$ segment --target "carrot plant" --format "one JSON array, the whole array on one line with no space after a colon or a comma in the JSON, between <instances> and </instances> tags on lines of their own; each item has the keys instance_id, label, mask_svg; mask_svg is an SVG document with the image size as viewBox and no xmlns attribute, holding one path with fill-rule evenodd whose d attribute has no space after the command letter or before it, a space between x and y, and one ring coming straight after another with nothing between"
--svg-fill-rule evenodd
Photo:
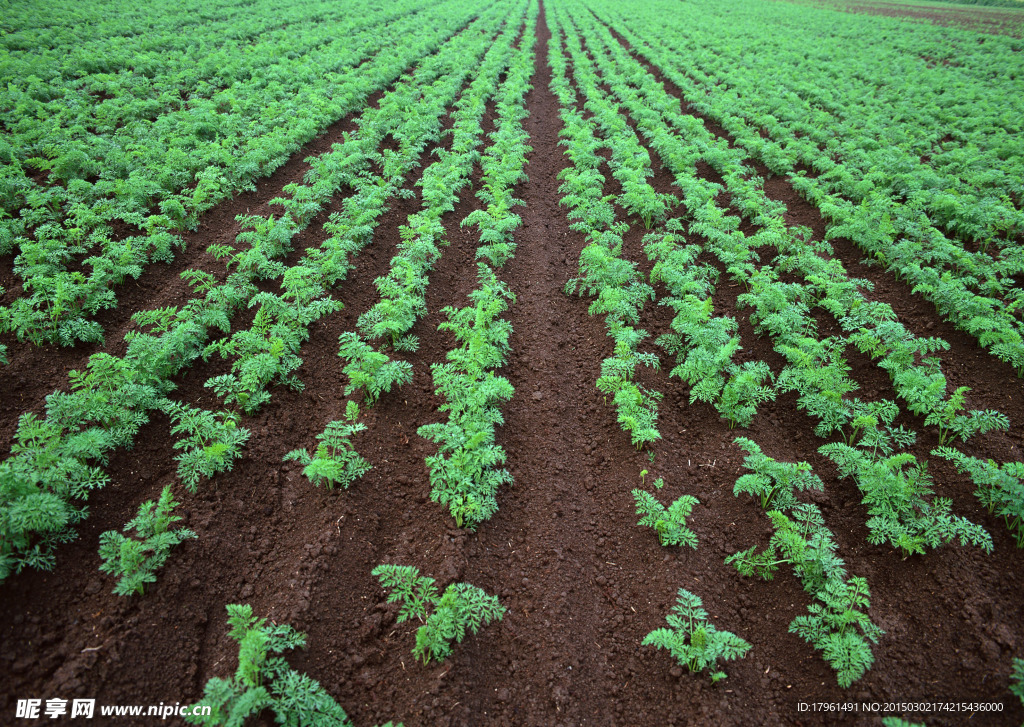
<instances>
[{"instance_id":1,"label":"carrot plant","mask_svg":"<svg viewBox=\"0 0 1024 727\"><path fill-rule=\"evenodd\" d=\"M425 58L416 69L359 116L359 130L313 161L304 181L309 191L290 186L296 204L283 204L284 216L242 216L236 244L211 246L211 251L226 263L228 274L223 280L209 272L190 270L181 274L195 292L186 305L141 312L132 317L141 327L126 334L127 351L123 357L94 353L84 372L74 372L72 392L57 391L48 398L46 418L23 416L10 457L0 464L0 580L27 567L52 568L56 546L75 537L74 527L86 514L79 501L108 481L102 469L114 449L131 447L140 428L176 386L175 378L205 354L219 353L232 361L232 372L208 382L238 411L257 411L277 383L302 386L295 372L299 364L298 348L308 335L308 325L334 303L320 291L339 282L351 268L351 257L372 238L373 229L427 145L440 139L442 117L474 69L470 59L480 59L509 14L507 5L499 4L476 13L467 7L454 14L442 11L416 19L414 26L430 16L432 27L410 29L394 52L377 58L387 66L397 65L396 77L417 58ZM301 263L286 269L281 262L309 216L307 206L330 199L344 185L356 190L324 226L330 237L305 251ZM259 306L257 326L214 341L218 334L230 334L233 315L250 305ZM219 182L214 169L197 185L196 196L207 196ZM261 293L257 280L280 278L282 294ZM397 153L376 151L388 134L404 140ZM10 322L11 311L1 309L0 329ZM374 73L384 70L376 61L366 68Z\"/></svg>"},{"instance_id":2,"label":"carrot plant","mask_svg":"<svg viewBox=\"0 0 1024 727\"><path fill-rule=\"evenodd\" d=\"M636 506L636 514L644 516L636 524L653 528L658 535L661 546L684 545L697 549L697 535L686 526L686 520L695 505L700 504L696 497L684 495L676 500L666 509L652 494L635 488L632 492ZM657 487L661 479L654 483Z\"/></svg>"},{"instance_id":3,"label":"carrot plant","mask_svg":"<svg viewBox=\"0 0 1024 727\"><path fill-rule=\"evenodd\" d=\"M932 453L952 461L960 473L969 474L976 486L975 495L990 513L1003 517L1008 529L1014 533L1018 548L1024 548L1024 462L1007 462L1000 465L991 459L983 460L969 456L949 447L940 447Z\"/></svg>"},{"instance_id":4,"label":"carrot plant","mask_svg":"<svg viewBox=\"0 0 1024 727\"><path fill-rule=\"evenodd\" d=\"M734 487L734 495L745 493L759 498L762 509L769 510L786 510L797 505L796 492L813 489L820 491L824 489L822 482L811 470L811 466L804 462L796 463L780 462L764 454L755 441L739 437L734 440L736 444L747 452L743 466L753 471L738 478Z\"/></svg>"},{"instance_id":5,"label":"carrot plant","mask_svg":"<svg viewBox=\"0 0 1024 727\"><path fill-rule=\"evenodd\" d=\"M869 590L865 579L854 576L845 581L838 578L829 579L823 588L816 595L820 602L811 604L808 608L810 614L797 617L791 624L789 630L805 639L820 651L836 672L839 686L846 688L863 676L873 663L874 659L868 641L876 643L884 632L870 621L866 613L869 603Z\"/></svg>"},{"instance_id":6,"label":"carrot plant","mask_svg":"<svg viewBox=\"0 0 1024 727\"><path fill-rule=\"evenodd\" d=\"M1003 414L995 410L973 411L961 414L965 404L965 397L968 387L958 387L943 405L930 412L925 421L925 425L934 425L938 427L940 447L955 437L965 441L975 434L983 434L996 429L1009 429L1009 419Z\"/></svg>"},{"instance_id":7,"label":"carrot plant","mask_svg":"<svg viewBox=\"0 0 1024 727\"><path fill-rule=\"evenodd\" d=\"M826 528L820 512L814 505L804 503L792 505L792 515L776 510L770 510L767 514L772 523L774 531L767 548L758 554L756 546L734 554L726 559L726 563L734 565L739 573L745 576L756 575L766 580L771 580L780 565L791 565L807 591L813 594L819 592L830 580L841 579L845 576L845 565L836 553L836 545L831 531Z\"/></svg>"},{"instance_id":8,"label":"carrot plant","mask_svg":"<svg viewBox=\"0 0 1024 727\"><path fill-rule=\"evenodd\" d=\"M345 389L346 396L360 389L365 390L365 400L367 404L372 404L384 393L390 392L394 386L402 386L412 380L412 366L408 361L392 360L385 354L378 351L362 340L356 332L349 331L341 335L338 355L348 362L342 371L350 380Z\"/></svg>"},{"instance_id":9,"label":"carrot plant","mask_svg":"<svg viewBox=\"0 0 1024 727\"><path fill-rule=\"evenodd\" d=\"M473 20L479 10L472 2L427 8L421 0L401 0L388 6L350 13L307 5L261 8L243 20L230 13L231 3L213 3L208 24L196 29L184 8L172 19L163 5L148 9L128 26L98 15L88 22L95 30L84 40L66 27L54 26L47 31L51 49L42 41L19 59L19 70L4 72L2 107L19 109L35 77L48 79L47 103L33 99L32 124L21 124L1 150L4 208L0 218L0 249L6 254L16 245L20 252L15 271L26 283L26 296L0 308L0 328L13 330L22 339L73 345L77 340L100 341L104 333L94 314L117 303L119 287L158 261L168 262L183 243L182 232L197 228L199 215L265 177L334 121L360 109L371 93L389 88L410 67L425 59ZM307 220L324 191L296 193L290 211ZM123 53L147 56L139 74L118 74ZM197 42L185 49L180 42L182 22ZM206 42L227 33L241 42L224 46ZM280 33L282 25L295 25L291 34ZM55 116L51 101L65 110ZM127 235L111 233L123 224ZM94 94L109 97L102 104Z\"/></svg>"},{"instance_id":10,"label":"carrot plant","mask_svg":"<svg viewBox=\"0 0 1024 727\"><path fill-rule=\"evenodd\" d=\"M174 501L170 486L166 486L157 502L147 501L140 506L137 516L123 527L124 532L135 530L135 539L114 531L103 532L100 537L99 555L104 560L99 570L120 577L113 592L118 595L142 594L147 583L154 583L156 579L155 571L164 565L172 548L187 539L198 537L193 531L184 528L173 530L169 526L183 518L172 514L173 509L180 503Z\"/></svg>"},{"instance_id":11,"label":"carrot plant","mask_svg":"<svg viewBox=\"0 0 1024 727\"><path fill-rule=\"evenodd\" d=\"M488 595L480 588L464 583L452 583L439 595L434 579L420 575L415 566L379 565L371 573L380 579L382 587L391 591L387 603L402 602L397 623L414 617L424 623L417 631L413 655L427 664L432 659L442 662L451 652L451 641L461 643L468 631L474 634L483 626L502 619L506 611L495 596Z\"/></svg>"},{"instance_id":12,"label":"carrot plant","mask_svg":"<svg viewBox=\"0 0 1024 727\"><path fill-rule=\"evenodd\" d=\"M634 379L638 366L661 367L655 354L640 352L639 346L648 336L647 332L635 327L646 301L655 298L654 289L644 281L633 262L622 257L622 237L629 225L617 220L612 202L617 197L603 194L604 177L597 169L604 160L595 152L604 145L610 147L614 161L612 170L630 190L618 199L625 204L627 193L634 211L641 215L665 209L666 199L656 194L645 180L649 171L649 157L627 133L624 120L605 102L594 96L593 108L598 111L593 120L585 119L574 108L578 97L568 78L565 56L558 45L562 38L555 27L547 56L553 71L552 89L560 101L563 126L561 143L572 163L560 172L560 204L569 207L568 218L578 220L570 226L587 236L588 243L579 256L579 276L567 281L565 293L595 296L587 312L591 315L604 315L608 334L615 342L613 355L603 362L597 385L599 390L611 396L621 426L638 450L662 438L656 424L661 393L647 388ZM588 94L596 94L594 79L590 76L584 87ZM606 145L598 139L598 126L607 138ZM573 69L586 73L578 63Z\"/></svg>"},{"instance_id":13,"label":"carrot plant","mask_svg":"<svg viewBox=\"0 0 1024 727\"><path fill-rule=\"evenodd\" d=\"M513 397L514 389L507 379L494 373L506 361L512 329L510 323L500 317L515 297L486 265L480 264L480 286L469 295L473 305L458 309L449 307L444 310L448 318L439 328L451 330L462 345L447 353L447 363L432 365L432 376L438 392L447 401L440 409L448 412L448 420L423 425L418 430L419 435L439 445L437 453L427 457L426 462L430 469L431 499L447 505L458 527L475 528L497 512L496 492L500 486L511 482L511 474L501 466L506 462L506 452L495 440L495 427L505 422L499 405Z\"/></svg>"},{"instance_id":14,"label":"carrot plant","mask_svg":"<svg viewBox=\"0 0 1024 727\"><path fill-rule=\"evenodd\" d=\"M708 613L703 609L701 599L687 590L680 588L677 594L677 601L666 619L669 625L650 632L641 643L668 650L678 663L692 672L709 670L712 682L717 683L728 676L716 665L719 659L730 660L744 657L752 645L729 631L718 631L708 619Z\"/></svg>"},{"instance_id":15,"label":"carrot plant","mask_svg":"<svg viewBox=\"0 0 1024 727\"><path fill-rule=\"evenodd\" d=\"M1024 659L1018 658L1013 658L1013 668L1011 676L1010 690L1024 705Z\"/></svg>"},{"instance_id":16,"label":"carrot plant","mask_svg":"<svg viewBox=\"0 0 1024 727\"><path fill-rule=\"evenodd\" d=\"M286 651L306 647L306 635L285 624L275 624L264 618L254 616L251 605L228 604L229 637L239 644L238 666L232 678L213 677L206 683L202 700L196 705L210 708L210 715L190 714L185 722L206 727L241 727L265 709L274 713L276 724L288 727L351 727L352 723L344 710L317 681L291 667L282 655Z\"/></svg>"},{"instance_id":17,"label":"carrot plant","mask_svg":"<svg viewBox=\"0 0 1024 727\"><path fill-rule=\"evenodd\" d=\"M294 450L285 455L284 461L294 460L305 466L302 473L315 485L325 484L329 490L339 485L346 490L350 484L365 475L373 466L358 454L351 443L351 436L366 429L366 425L358 422L359 408L355 402L349 401L346 407L345 419L330 422L322 433L316 437L320 442L312 456L304 449Z\"/></svg>"},{"instance_id":18,"label":"carrot plant","mask_svg":"<svg viewBox=\"0 0 1024 727\"><path fill-rule=\"evenodd\" d=\"M250 430L237 426L238 416L230 411L217 414L185 404L168 400L163 408L173 422L171 434L186 434L175 443L174 448L186 450L175 458L179 461L178 476L191 492L195 492L202 477L211 478L217 473L231 470L234 460L241 456L241 448L249 440Z\"/></svg>"},{"instance_id":19,"label":"carrot plant","mask_svg":"<svg viewBox=\"0 0 1024 727\"><path fill-rule=\"evenodd\" d=\"M852 477L864 496L864 503L868 505L869 543L888 542L905 556L924 553L926 548L936 548L956 540L962 545L973 544L990 553L993 547L991 536L980 526L952 513L952 502L946 498L925 499L932 493L932 480L925 463L921 463L910 453L904 452L886 456L876 456L840 442L822 446L818 451L835 462L841 477Z\"/></svg>"},{"instance_id":20,"label":"carrot plant","mask_svg":"<svg viewBox=\"0 0 1024 727\"><path fill-rule=\"evenodd\" d=\"M864 675L874 661L869 643L876 643L884 632L870 621L867 615L869 592L866 580L856 576L847 577L845 562L839 557L833 533L826 527L821 511L813 504L798 502L794 490L820 489L821 483L806 463L780 463L765 455L753 441L737 439L737 443L748 452L744 465L755 473L739 478L735 493L745 492L761 499L762 505L775 507L767 512L774 531L766 548L759 553L756 546L736 553L726 559L742 575L773 579L780 565L790 565L806 591L816 599L808 608L808 614L794 619L789 628L821 651L836 673L838 683L845 688Z\"/></svg>"}]
</instances>

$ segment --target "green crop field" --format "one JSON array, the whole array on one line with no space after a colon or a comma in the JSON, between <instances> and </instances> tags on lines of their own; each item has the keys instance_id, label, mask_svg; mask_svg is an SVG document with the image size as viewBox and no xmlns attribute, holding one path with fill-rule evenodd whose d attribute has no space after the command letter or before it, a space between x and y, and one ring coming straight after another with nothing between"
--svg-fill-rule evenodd
<instances>
[{"instance_id":1,"label":"green crop field","mask_svg":"<svg viewBox=\"0 0 1024 727\"><path fill-rule=\"evenodd\" d=\"M964 3L863 0L219 0L168 2L0 0L0 638L0 723L268 725L1020 725L1024 718L1024 8L1015 0Z\"/></svg>"}]
</instances>

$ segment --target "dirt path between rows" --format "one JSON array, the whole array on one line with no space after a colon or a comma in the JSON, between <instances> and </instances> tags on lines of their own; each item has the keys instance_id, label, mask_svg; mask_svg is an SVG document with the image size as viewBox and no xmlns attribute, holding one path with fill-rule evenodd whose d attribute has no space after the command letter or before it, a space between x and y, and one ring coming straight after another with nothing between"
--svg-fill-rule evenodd
<instances>
[{"instance_id":1,"label":"dirt path between rows","mask_svg":"<svg viewBox=\"0 0 1024 727\"><path fill-rule=\"evenodd\" d=\"M244 423L253 433L243 460L192 495L179 488L185 522L200 538L181 545L143 597L117 598L98 569L98 534L124 525L140 504L174 481L176 465L165 416L154 416L134 449L111 457L112 485L93 494L79 540L61 549L54 573L26 572L4 584L0 606L0 723L6 724L19 698L96 698L100 704L192 703L210 677L234 674L238 647L227 637L225 603L251 603L256 613L308 632L308 650L289 655L290 664L321 682L360 727L396 720L410 727L470 725L877 725L874 716L797 711L800 702L1000 701L1006 709L972 724L1019 725L1024 710L1006 691L1006 663L1024 650L1024 564L1001 522L985 513L962 479L939 485L960 513L986 526L997 544L993 556L955 545L912 560L866 542L865 511L854 485L834 479L807 418L788 395L763 408L749 430L731 430L709 405L688 405L688 388L667 374L671 359L643 382L664 393L653 460L632 447L594 383L612 347L601 318L587 315L590 300L566 295L562 287L576 272L584 237L569 228L556 177L567 162L558 141L561 125L547 61L548 31L543 10L538 21L534 86L527 99L530 146L515 258L499 272L518 298L507 315L514 329L510 359L502 373L516 388L498 435L515 483L498 491L499 512L474 533L458 529L444 507L432 501L424 457L436 451L415 429L443 418L429 372L455 341L437 328L444 305L463 306L475 279L475 230L458 224L476 205L479 171L444 221L450 243L430 279L429 315L412 330L421 340L411 384L381 399L353 444L375 467L347 491L314 488L283 454L313 444L327 421L340 418L346 400L336 340L376 298L373 280L386 272L403 224L420 200L396 200L347 279L333 293L346 308L316 323L302 352L305 392L275 389L271 403ZM838 689L832 669L787 626L810 602L790 570L770 582L740 577L723 559L738 550L766 544L772 530L756 502L731 492L744 455L731 441L742 434L779 459L811 461L827 486L815 496L851 573L869 579L873 620L885 629L873 669L849 690ZM501 597L507 617L464 641L444 663L422 666L411 655L417 623L395 624L396 610L369 571L381 562L414 565L440 582L467 581ZM639 644L648 631L661 626L681 586L700 596L714 623L754 644L747 658L724 665L730 677L720 685L679 668L668 654ZM653 531L637 527L631 493L646 468L645 487L666 504L685 493L701 500L690 520L699 548L661 548ZM767 340L757 338L725 275L715 297L716 313L737 317L746 353L779 364ZM880 296L930 333L923 307L874 270L856 266L856 252L839 247L849 270L880 281ZM972 371L950 375L958 382L999 381L1006 369L959 336L955 351L972 354ZM203 382L223 365L214 360L184 375L179 398L213 406ZM236 233L233 206L204 219L203 238L212 241ZM649 271L641 246L644 230L635 224L625 238L624 255ZM264 202L302 173L296 161L251 200ZM667 310L649 302L641 324L656 335L667 330ZM652 183L659 192L673 192L671 175L654 159ZM923 715L929 725L964 725L966 714ZM858 362L854 374L888 397L869 365ZM31 394L37 405L59 376L51 371ZM148 296L172 276L157 272L143 287ZM314 245L322 233L316 223L296 244ZM1023 388L1016 380L1006 393L1019 405ZM606 194L617 189L605 164ZM1001 434L996 453L1012 444ZM315 148L328 149L333 130ZM978 394L995 397L995 383Z\"/></svg>"}]
</instances>

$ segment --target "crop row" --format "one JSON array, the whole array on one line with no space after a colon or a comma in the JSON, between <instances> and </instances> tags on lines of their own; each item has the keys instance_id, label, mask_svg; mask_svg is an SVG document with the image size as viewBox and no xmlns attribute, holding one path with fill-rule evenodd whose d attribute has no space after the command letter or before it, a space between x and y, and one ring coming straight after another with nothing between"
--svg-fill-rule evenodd
<instances>
[{"instance_id":1,"label":"crop row","mask_svg":"<svg viewBox=\"0 0 1024 727\"><path fill-rule=\"evenodd\" d=\"M397 193L422 150L441 135L440 119L472 68L465 60L481 57L509 13L498 5L476 18L447 44L443 39L451 32L446 21L425 29L417 43L409 40L393 58L402 66L424 58L411 74L362 116L360 130L314 161L306 182L286 188L285 213L281 218L246 217L235 247L212 250L225 259L229 274L222 284L208 272L188 271L182 275L196 288L197 297L180 307L140 312L134 319L150 331L132 333L125 356L92 355L85 372L71 372L72 392L50 394L43 419L28 413L21 418L11 456L0 465L0 489L4 514L0 574L2 578L27 566L52 568L54 546L74 537L74 527L87 513L78 503L107 480L102 468L111 450L130 446L151 410L165 407L188 434L179 472L186 481L229 467L238 453L237 416L258 410L273 383L299 384L292 374L299 363L297 352L311 322L339 305L325 292L343 278L351 266L350 257L372 238L373 226L391 196ZM232 360L232 372L207 382L226 400L229 410L217 416L172 406L168 397L175 387L174 379L204 355L220 354ZM343 210L324 227L331 235L318 247L307 250L302 263L286 269L281 262L297 233L344 187L352 191ZM248 307L259 307L251 328L211 341L215 332L229 333L234 313ZM377 151L386 134L407 139L404 156ZM282 295L259 291L258 280L280 280ZM476 8L466 3L462 17L466 21Z\"/></svg>"},{"instance_id":2,"label":"crop row","mask_svg":"<svg viewBox=\"0 0 1024 727\"><path fill-rule=\"evenodd\" d=\"M302 16L324 14L324 23L305 23L286 34L264 34L255 19L254 44L232 43L200 65L174 52L154 57L174 59L164 67L149 69L153 57L141 57L118 75L89 67L87 57L55 65L33 55L11 59L0 75L11 80L2 106L10 111L4 121L11 133L0 148L0 163L4 163L2 197L8 217L0 222L0 253L16 253L14 271L21 279L22 295L0 310L0 329L37 344L103 340L103 331L94 314L117 303L116 287L129 277L137 278L151 262L170 260L181 243L181 233L197 225L198 215L252 185L259 176L268 175L329 124L363 106L370 95L394 82L412 63L460 28L467 21L462 4L424 8L421 2L409 2L390 9L334 19L327 10L296 5L291 11ZM100 90L72 79L84 75L87 80L113 76ZM112 104L120 109L109 125L95 116ZM199 34L204 49L219 32L215 27ZM189 82L197 67L213 78ZM94 104L95 92L113 97ZM177 34L166 31L171 50ZM401 52L391 52L401 40Z\"/></svg>"},{"instance_id":3,"label":"crop row","mask_svg":"<svg viewBox=\"0 0 1024 727\"><path fill-rule=\"evenodd\" d=\"M847 428L845 444L859 440L863 446L872 446L900 411L894 401L867 402L847 397L859 387L847 377L843 349L850 344L869 354L886 372L910 411L938 430L940 444L1009 425L1007 418L996 411L965 411L966 387L949 393L938 359L929 355L948 346L942 339L919 339L902 326L889 306L871 300L858 290L868 283L849 277L826 243L811 243L802 230L788 230L782 216L784 206L767 198L743 165L742 153L716 140L697 120L672 109L678 106L606 31L587 36L594 45L602 40L613 56L594 51L610 75L610 82L673 173L678 187L696 192L683 200L696 221L689 228L707 239L721 266L750 292L740 297L740 305L754 308L752 320L760 333L771 335L777 351L789 362L775 384L780 391L794 390L801 394L797 404L818 420L817 433L824 437ZM689 154L705 150L703 159L721 174L734 205L762 229L749 238L736 230L740 221L717 208L713 200L717 190L694 175L665 135L669 129L650 109L657 109L675 128L684 131ZM837 320L846 335L817 339L813 308L822 308ZM769 397L761 388L763 379L733 379L746 393L748 403ZM907 464L906 453L891 458L885 467L890 486L897 485L892 473ZM774 264L757 264L765 244L776 253ZM926 475L921 482L901 487L904 491L928 492ZM795 273L803 279L798 283L781 283L781 273ZM1004 502L1019 501L1018 488L1010 488ZM614 76L632 64L632 72L616 82ZM872 481L866 464L859 469L865 482ZM908 432L900 447L914 440ZM933 544L938 530L930 529Z\"/></svg>"},{"instance_id":4,"label":"crop row","mask_svg":"<svg viewBox=\"0 0 1024 727\"><path fill-rule=\"evenodd\" d=\"M808 49L792 34L768 35L746 22L701 24L698 31L688 14L672 14L672 21L652 29L650 19L665 15L656 3L644 7L649 14L628 17L597 1L589 6L680 89L694 109L722 126L740 146L775 174L781 174L830 221L826 239L847 238L931 301L943 316L1024 375L1024 300L1016 280L1024 270L1024 257L1017 241L1024 228L1019 181L1023 172L1017 139L1021 131L1018 95L1012 88L1017 40L996 36L981 50L967 31L949 31L956 39L958 67L940 72L922 62L908 67L908 58L928 53L935 44L931 34L909 35L885 56L854 41L865 31L855 19L841 29L829 28L829 46L843 47L842 55L826 50L814 53L814 82L807 78ZM757 57L770 66L749 67L750 44L769 41L771 48ZM773 89L794 89L787 93L766 90L760 80L766 72L780 80ZM888 83L895 67L902 67L900 85ZM813 34L814 15L798 20ZM826 93L819 80L822 76L834 79Z\"/></svg>"},{"instance_id":5,"label":"crop row","mask_svg":"<svg viewBox=\"0 0 1024 727\"><path fill-rule=\"evenodd\" d=\"M936 429L941 443L1009 426L1006 417L996 411L965 411L966 388L949 393L939 360L929 354L949 347L939 339L918 339L898 322L892 309L863 293L869 283L849 277L827 243L812 241L809 230L787 226L784 204L768 199L742 152L710 133L700 119L680 111L679 104L580 2L549 10L566 36L553 36L550 52L556 91L562 99L570 182L587 174L592 181L588 199L567 183L562 201L583 219L578 228L592 240L581 254L581 280L596 299L590 311L606 313L615 324L616 355L603 365L599 388L615 372L619 383L647 393L631 380L637 362L658 368L658 356L636 349L647 333L633 328L644 300L656 298L655 290L639 277L635 265L621 257L621 236L627 226L616 222L613 201L656 230L647 237L646 252L655 263L651 282L663 282L671 297L661 302L676 311L671 333L657 341L680 360L673 372L691 383L691 400L711 401L732 425L748 425L758 405L784 391L798 392L798 406L814 418L821 437L841 436L819 450L836 462L841 476L851 476L864 494L871 542L887 542L907 555L954 540L991 549L991 539L982 528L951 512L951 501L932 497L926 466L905 449L917 438L914 432L892 424L900 409L896 401L853 398L859 384L849 377L844 348L853 344L880 363L911 412ZM845 687L871 664L870 650L844 627L835 632L835 644L825 647L829 609L867 607L867 584L861 580L835 580L819 568L822 577L807 586L823 605L812 609L818 628L802 623L793 627L824 651ZM761 360L739 365L731 359L740 348L735 319L713 315L712 293L721 269L745 288L737 305L750 308L756 333L768 337L787 364L777 376ZM831 541L815 508L791 501L771 512L776 528L820 545L798 549L836 560L822 545ZM1019 519L1020 481L1011 475L1017 468L987 464L979 496L991 507L1017 500L1017 512L1002 510L1012 528ZM685 214L673 217L674 199L659 195L642 180L652 174L647 156L619 110L623 108L675 178ZM572 88L562 85L565 43L591 122L578 115ZM788 535L760 556L736 554L742 573L759 572L754 562L775 562L775 551L792 538ZM608 164L623 193L604 197L598 148L609 149ZM812 310L820 307L840 323L841 335L820 338ZM722 191L754 226L752 235L738 231L742 220L717 203ZM934 452L977 471L982 464L948 448ZM697 176L697 162L707 163L723 180L723 186ZM657 391L646 395L648 422L655 422ZM643 215L640 209L663 210L667 204L670 217L660 225L657 214ZM624 430L630 431L636 419L623 416L622 401L616 400ZM866 621L861 634L874 641L880 633ZM699 255L710 254L716 265L695 265ZM781 510L797 507L799 526ZM782 274L796 276L796 282L782 283Z\"/></svg>"}]
</instances>

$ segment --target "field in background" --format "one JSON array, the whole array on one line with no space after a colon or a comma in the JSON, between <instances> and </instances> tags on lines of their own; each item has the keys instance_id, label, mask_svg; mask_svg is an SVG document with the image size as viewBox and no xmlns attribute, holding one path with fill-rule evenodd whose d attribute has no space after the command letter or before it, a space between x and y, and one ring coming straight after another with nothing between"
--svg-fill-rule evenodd
<instances>
[{"instance_id":1,"label":"field in background","mask_svg":"<svg viewBox=\"0 0 1024 727\"><path fill-rule=\"evenodd\" d=\"M905 22L922 22L947 27L963 28L979 32L1024 37L1024 5L1018 0L992 0L988 2L970 3L919 0L893 1L858 0L854 2L847 0L785 0L797 4L808 5L845 12L891 17Z\"/></svg>"},{"instance_id":2,"label":"field in background","mask_svg":"<svg viewBox=\"0 0 1024 727\"><path fill-rule=\"evenodd\" d=\"M280 667L318 681L273 692L285 680L264 663L261 725L306 703L325 723L366 725L879 724L884 715L929 725L1020 725L1024 645L1024 139L1023 12L1000 8L870 2L521 0L218 2L77 4L74 14L9 7L0 23L0 639L0 723L14 722L19 700L96 698L99 704L191 704L236 672L240 651L226 620L229 603L308 635ZM412 655L419 620L402 622L373 570L381 564L412 565L444 587L468 582L499 598L505 614L428 664ZM743 641L709 669L646 643L684 591L701 600L711 625ZM177 543L131 551L160 558L121 584L104 560L132 518L166 491L174 494ZM803 710L801 703L897 704L873 714Z\"/></svg>"}]
</instances>

